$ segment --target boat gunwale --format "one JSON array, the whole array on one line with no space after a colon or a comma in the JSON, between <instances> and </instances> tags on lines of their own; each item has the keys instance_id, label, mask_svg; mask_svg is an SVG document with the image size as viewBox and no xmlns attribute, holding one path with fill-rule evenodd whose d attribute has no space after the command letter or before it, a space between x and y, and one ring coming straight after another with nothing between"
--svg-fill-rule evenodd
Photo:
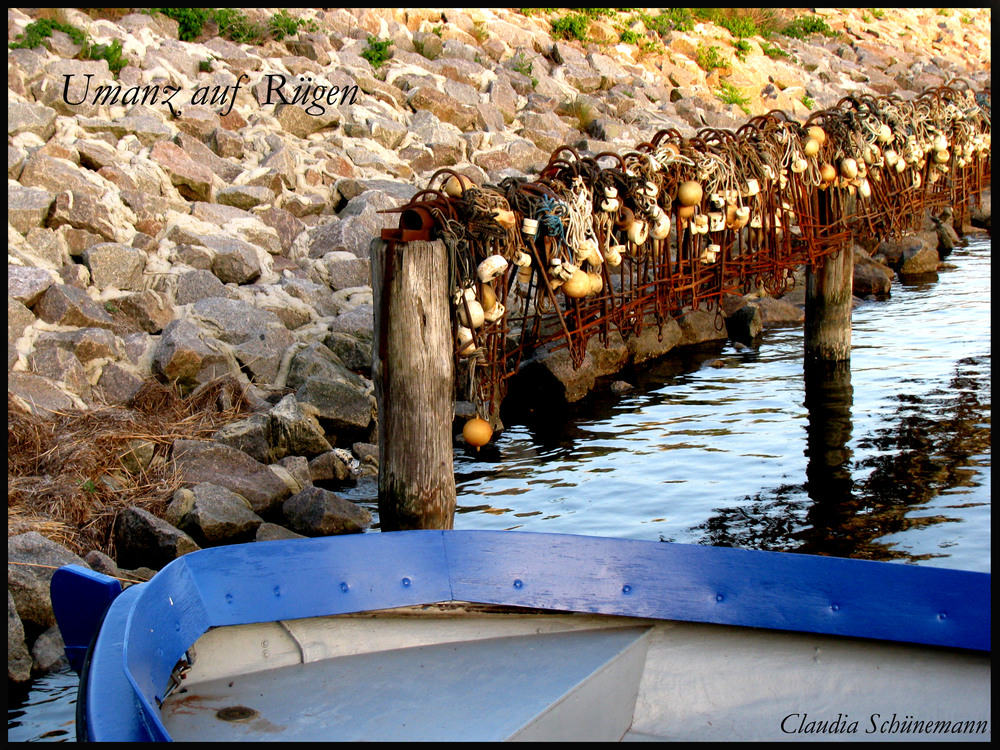
<instances>
[{"instance_id":1,"label":"boat gunwale","mask_svg":"<svg viewBox=\"0 0 1000 750\"><path fill-rule=\"evenodd\" d=\"M564 611L743 626L985 651L990 651L990 574L858 560L704 546L531 532L467 531L408 531L303 540L263 542L202 550L173 561L131 597L120 640L98 643L93 659L118 659L133 695L115 695L106 711L138 710L151 739L170 740L158 713L174 665L201 634L213 627L457 601ZM89 728L99 725L102 712L90 711Z\"/></svg>"}]
</instances>

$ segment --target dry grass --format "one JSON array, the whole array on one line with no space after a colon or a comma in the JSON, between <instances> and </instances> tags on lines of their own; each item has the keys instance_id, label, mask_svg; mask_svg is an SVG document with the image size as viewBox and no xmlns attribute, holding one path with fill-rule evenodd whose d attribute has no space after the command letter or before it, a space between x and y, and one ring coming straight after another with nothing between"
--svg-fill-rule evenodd
<instances>
[{"instance_id":1,"label":"dry grass","mask_svg":"<svg viewBox=\"0 0 1000 750\"><path fill-rule=\"evenodd\" d=\"M106 406L55 414L45 420L25 410L9 393L8 398L8 536L34 530L78 553L96 549L114 557L113 524L118 512L135 505L160 516L180 483L168 454L175 439L207 438L222 425L241 417L251 409L242 384L228 376L204 385L184 399L176 391L153 380L147 381L127 407ZM121 458L129 453L135 441L153 446L153 458L146 467L127 471Z\"/></svg>"}]
</instances>

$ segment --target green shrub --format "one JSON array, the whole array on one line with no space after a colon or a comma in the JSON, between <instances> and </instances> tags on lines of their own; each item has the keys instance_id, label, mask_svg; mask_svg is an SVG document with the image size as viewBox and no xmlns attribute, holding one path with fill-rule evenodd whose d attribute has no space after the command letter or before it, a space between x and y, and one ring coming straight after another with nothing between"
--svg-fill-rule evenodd
<instances>
[{"instance_id":1,"label":"green shrub","mask_svg":"<svg viewBox=\"0 0 1000 750\"><path fill-rule=\"evenodd\" d=\"M524 54L519 52L518 54L511 58L510 63L511 69L525 76L530 77L533 72L533 62L525 58Z\"/></svg>"},{"instance_id":2,"label":"green shrub","mask_svg":"<svg viewBox=\"0 0 1000 750\"><path fill-rule=\"evenodd\" d=\"M571 13L551 22L552 36L558 39L574 39L580 41L584 41L587 37L590 24L590 19L582 13Z\"/></svg>"},{"instance_id":3,"label":"green shrub","mask_svg":"<svg viewBox=\"0 0 1000 750\"><path fill-rule=\"evenodd\" d=\"M772 59L789 58L790 54L776 45L772 45L766 42L761 43L762 52L768 57Z\"/></svg>"},{"instance_id":4,"label":"green shrub","mask_svg":"<svg viewBox=\"0 0 1000 750\"><path fill-rule=\"evenodd\" d=\"M885 17L885 13L884 9L876 8L871 8L870 11L872 16L876 19L880 20Z\"/></svg>"},{"instance_id":5,"label":"green shrub","mask_svg":"<svg viewBox=\"0 0 1000 750\"><path fill-rule=\"evenodd\" d=\"M390 55L388 48L394 43L390 40L380 40L370 34L367 39L367 47L359 54L371 64L373 68L377 69L389 59Z\"/></svg>"},{"instance_id":6,"label":"green shrub","mask_svg":"<svg viewBox=\"0 0 1000 750\"><path fill-rule=\"evenodd\" d=\"M621 43L637 45L643 38L642 34L630 29L622 29L620 32L619 39Z\"/></svg>"},{"instance_id":7,"label":"green shrub","mask_svg":"<svg viewBox=\"0 0 1000 750\"><path fill-rule=\"evenodd\" d=\"M93 44L86 32L76 27L47 19L42 19L28 24L24 33L15 38L15 41L9 44L9 48L34 48L42 45L45 39L51 37L53 31L59 31L68 34L76 45L81 46L80 59L89 60L106 60L110 70L115 75L129 63L122 55L123 46L120 40L114 40L109 44Z\"/></svg>"},{"instance_id":8,"label":"green shrub","mask_svg":"<svg viewBox=\"0 0 1000 750\"><path fill-rule=\"evenodd\" d=\"M76 27L47 19L40 19L29 24L23 33L17 36L13 42L9 44L9 49L26 48L31 49L42 45L45 38L51 37L53 31L60 31L69 35L76 45L86 45L87 36L84 31Z\"/></svg>"},{"instance_id":9,"label":"green shrub","mask_svg":"<svg viewBox=\"0 0 1000 750\"><path fill-rule=\"evenodd\" d=\"M719 48L714 46L708 47L700 44L696 52L696 62L698 66L707 72L711 72L714 68L728 67L728 61L721 57L719 53Z\"/></svg>"},{"instance_id":10,"label":"green shrub","mask_svg":"<svg viewBox=\"0 0 1000 750\"><path fill-rule=\"evenodd\" d=\"M292 36L302 29L309 31L318 31L319 27L313 19L297 19L292 17L284 10L280 10L269 20L267 30L269 35L276 40L280 41L287 36Z\"/></svg>"},{"instance_id":11,"label":"green shrub","mask_svg":"<svg viewBox=\"0 0 1000 750\"><path fill-rule=\"evenodd\" d=\"M106 60L110 70L113 74L117 75L128 63L126 59L122 57L123 47L121 40L115 39L109 45L98 44L89 46L85 51L86 58L93 60Z\"/></svg>"},{"instance_id":12,"label":"green shrub","mask_svg":"<svg viewBox=\"0 0 1000 750\"><path fill-rule=\"evenodd\" d=\"M740 39L753 36L760 35L760 30L755 22L748 17L734 17L728 18L723 18L718 21L718 24L729 31L734 36Z\"/></svg>"},{"instance_id":13,"label":"green shrub","mask_svg":"<svg viewBox=\"0 0 1000 750\"><path fill-rule=\"evenodd\" d=\"M193 41L200 35L205 22L209 19L211 10L206 8L152 8L150 12L160 12L179 23L179 39L183 41Z\"/></svg>"},{"instance_id":14,"label":"green shrub","mask_svg":"<svg viewBox=\"0 0 1000 750\"><path fill-rule=\"evenodd\" d=\"M658 40L648 39L642 39L639 43L639 51L641 56L664 53L664 49L662 45Z\"/></svg>"},{"instance_id":15,"label":"green shrub","mask_svg":"<svg viewBox=\"0 0 1000 750\"><path fill-rule=\"evenodd\" d=\"M740 39L733 44L736 51L736 57L742 61L745 60L746 56L752 51L752 45L744 39Z\"/></svg>"},{"instance_id":16,"label":"green shrub","mask_svg":"<svg viewBox=\"0 0 1000 750\"><path fill-rule=\"evenodd\" d=\"M823 18L815 15L811 15L797 18L783 28L782 33L787 36L798 39L804 39L810 35L818 33L828 37L832 37L836 35Z\"/></svg>"},{"instance_id":17,"label":"green shrub","mask_svg":"<svg viewBox=\"0 0 1000 750\"><path fill-rule=\"evenodd\" d=\"M671 8L662 10L656 17L648 14L640 14L640 18L646 27L660 35L666 34L674 30L684 32L693 30L695 22L689 10L685 8Z\"/></svg>"},{"instance_id":18,"label":"green shrub","mask_svg":"<svg viewBox=\"0 0 1000 750\"><path fill-rule=\"evenodd\" d=\"M211 12L213 20L217 23L220 35L236 43L258 44L265 40L266 31L258 24L251 21L242 10L230 8L216 9Z\"/></svg>"},{"instance_id":19,"label":"green shrub","mask_svg":"<svg viewBox=\"0 0 1000 750\"><path fill-rule=\"evenodd\" d=\"M721 82L720 87L715 93L716 97L726 104L730 104L738 106L748 115L750 114L749 108L746 106L749 102L749 98L735 86L727 82Z\"/></svg>"},{"instance_id":20,"label":"green shrub","mask_svg":"<svg viewBox=\"0 0 1000 750\"><path fill-rule=\"evenodd\" d=\"M811 110L815 108L816 102L812 98L807 95L804 95L801 100L802 103L806 108Z\"/></svg>"}]
</instances>

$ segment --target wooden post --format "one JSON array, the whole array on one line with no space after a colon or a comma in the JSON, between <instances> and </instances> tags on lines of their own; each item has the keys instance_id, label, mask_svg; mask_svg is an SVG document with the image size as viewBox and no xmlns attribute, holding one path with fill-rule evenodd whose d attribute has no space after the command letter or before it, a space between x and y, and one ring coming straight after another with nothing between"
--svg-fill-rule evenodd
<instances>
[{"instance_id":1,"label":"wooden post","mask_svg":"<svg viewBox=\"0 0 1000 750\"><path fill-rule=\"evenodd\" d=\"M807 269L804 346L806 363L849 361L851 349L851 324L853 273L853 247L849 242L834 256L826 257L821 269ZM848 218L832 216L829 194L821 193L819 197L819 220L828 228ZM843 202L846 212L853 213L854 196L846 196Z\"/></svg>"},{"instance_id":2,"label":"wooden post","mask_svg":"<svg viewBox=\"0 0 1000 750\"><path fill-rule=\"evenodd\" d=\"M379 443L380 455L378 488L380 527L382 531L413 529L452 529L457 498L453 465L452 426L454 407L454 371L449 303L447 250L442 242L388 243L377 238L371 245L374 310L373 375L379 418Z\"/></svg>"}]
</instances>

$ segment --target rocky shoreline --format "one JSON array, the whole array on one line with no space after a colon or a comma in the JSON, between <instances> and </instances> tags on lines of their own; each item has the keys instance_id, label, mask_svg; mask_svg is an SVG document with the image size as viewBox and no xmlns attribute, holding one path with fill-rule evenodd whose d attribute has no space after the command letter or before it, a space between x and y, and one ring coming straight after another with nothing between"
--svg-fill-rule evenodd
<instances>
[{"instance_id":1,"label":"rocky shoreline","mask_svg":"<svg viewBox=\"0 0 1000 750\"><path fill-rule=\"evenodd\" d=\"M17 682L65 663L47 592L53 568L75 562L127 580L146 580L170 560L197 548L236 542L360 532L372 525L371 513L339 496L336 490L378 470L378 423L370 375L373 317L368 242L398 217L380 212L406 203L443 166L481 183L534 173L565 143L589 154L631 147L663 129L737 128L750 116L780 108L800 119L857 91L911 96L957 77L990 89L990 9L864 11L802 10L825 23L831 34L739 36L711 21L658 25L655 11L593 15L581 41L555 37L553 27L566 11L529 15L510 10L338 9L296 11L296 33L251 44L223 39L211 22L190 42L177 19L136 13L92 17L76 9L57 9L44 17L59 23L38 46L18 46L41 11L9 9L8 19L8 240L8 393L9 457L8 562L8 677ZM558 354L537 359L521 376L535 385L546 380L566 402L579 399L626 360L636 363L720 336L751 341L764 326L800 323L803 313L795 292L781 300L755 294L725 301L728 330L716 331L714 313L672 320L651 339L622 343L622 357L590 352L584 367L574 368ZM893 277L932 273L968 226L952 227L947 215L910 238L864 241L855 248L855 295L889 294ZM141 486L143 500L116 510L101 540L76 533L99 517L97 504ZM146 421L176 408L170 440L144 433ZM73 519L48 513L58 480L66 480ZM118 53L94 56L67 27ZM246 18L265 26L279 16L274 10L249 9ZM989 198L971 221L989 229ZM110 449L101 461L83 451L98 444ZM72 414L101 417L84 431ZM193 428L193 413L217 415Z\"/></svg>"}]
</instances>

